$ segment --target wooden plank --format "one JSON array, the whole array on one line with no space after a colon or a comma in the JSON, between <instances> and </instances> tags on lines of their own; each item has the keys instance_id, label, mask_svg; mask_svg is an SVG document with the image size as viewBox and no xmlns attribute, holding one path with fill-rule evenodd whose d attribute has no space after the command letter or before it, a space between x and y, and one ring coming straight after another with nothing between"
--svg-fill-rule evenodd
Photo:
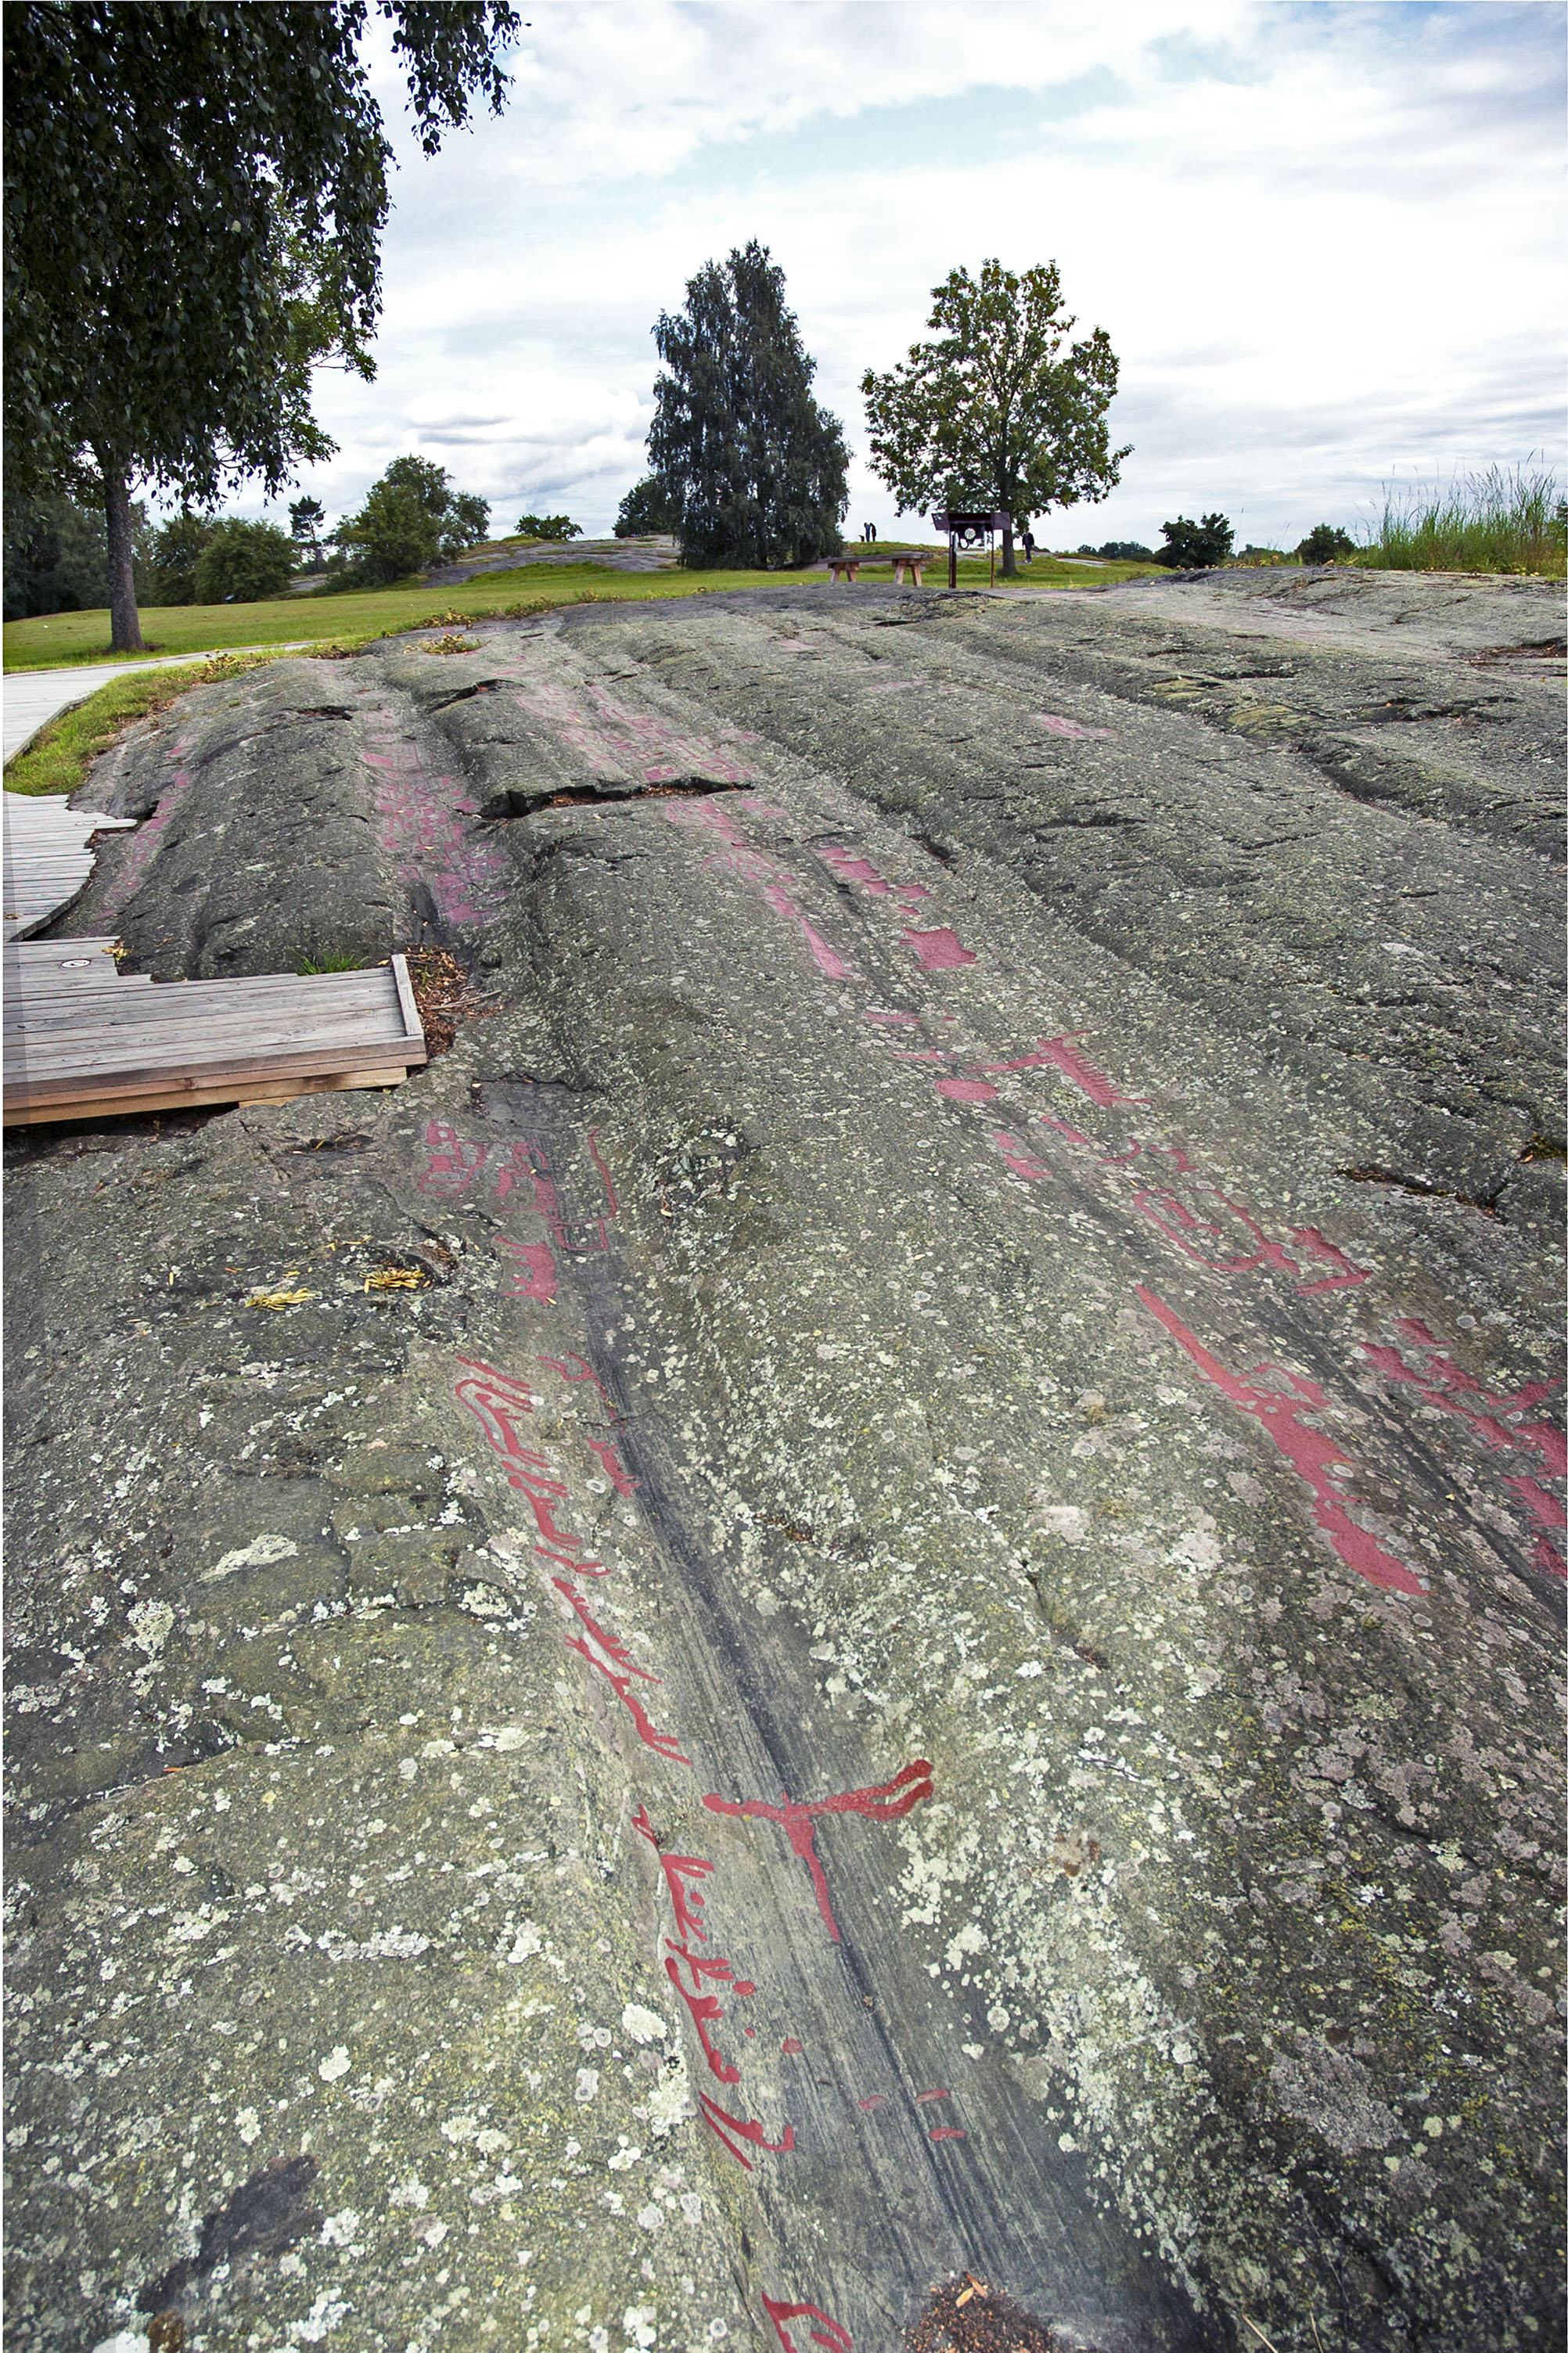
<instances>
[{"instance_id":1,"label":"wooden plank","mask_svg":"<svg viewBox=\"0 0 1568 2353\"><path fill-rule=\"evenodd\" d=\"M105 993L107 1010L101 1019L84 1018L80 998L65 999L56 1006L6 1013L4 1034L8 1050L44 1059L98 1051L111 1059L142 1050L166 1060L209 1055L236 1043L260 1050L286 1050L295 1042L325 1047L363 1037L416 1047L404 1031L400 1020L380 1008L367 1008L355 1019L329 1017L260 1021L252 1017L214 1015L200 1023L180 1023L165 1018L137 1018L140 1008L156 1008L156 992L127 990L122 999L118 992Z\"/></svg>"},{"instance_id":2,"label":"wooden plank","mask_svg":"<svg viewBox=\"0 0 1568 2353\"><path fill-rule=\"evenodd\" d=\"M81 975L67 976L58 986L39 980L20 983L9 979L5 985L5 1004L7 1011L16 1007L47 1006L57 1003L68 1006L112 1001L121 991L151 987L151 975L107 975L101 977Z\"/></svg>"},{"instance_id":3,"label":"wooden plank","mask_svg":"<svg viewBox=\"0 0 1568 2353\"><path fill-rule=\"evenodd\" d=\"M129 1096L84 1095L43 1104L6 1106L4 1123L6 1127L179 1109L284 1103L307 1094L385 1088L401 1083L408 1072L401 1062L391 1065L307 1077L160 1091L154 1088Z\"/></svg>"},{"instance_id":4,"label":"wooden plank","mask_svg":"<svg viewBox=\"0 0 1568 2353\"><path fill-rule=\"evenodd\" d=\"M382 976L381 985L327 995L306 991L297 986L237 994L222 986L156 984L152 996L162 1015L172 1021L202 1022L216 1012L267 1021L279 1017L335 1019L358 1018L367 1010L382 1011L402 1028L401 1011L390 981ZM89 998L85 986L67 992L79 1001L107 1006L118 1001L121 993L116 987L99 986ZM18 999L25 1000L40 992L23 982L15 988ZM53 988L40 993L60 995L61 989Z\"/></svg>"},{"instance_id":5,"label":"wooden plank","mask_svg":"<svg viewBox=\"0 0 1568 2353\"><path fill-rule=\"evenodd\" d=\"M116 943L106 939L83 939L79 941L64 940L45 944L36 942L7 944L2 955L6 977L62 968L76 970L84 967L119 969L111 951Z\"/></svg>"},{"instance_id":6,"label":"wooden plank","mask_svg":"<svg viewBox=\"0 0 1568 2353\"><path fill-rule=\"evenodd\" d=\"M66 990L76 992L116 987L123 980L151 979L151 976L121 975L112 958L102 955L75 959L51 959L48 963L17 966L7 954L3 969L5 992L26 996Z\"/></svg>"},{"instance_id":7,"label":"wooden plank","mask_svg":"<svg viewBox=\"0 0 1568 2353\"><path fill-rule=\"evenodd\" d=\"M274 988L261 984L239 995L240 984L158 984L151 999L142 999L142 1017L202 1027L216 1016L276 1024L279 1019L357 1020L368 1013L383 1015L403 1030L403 1017L388 975L364 976L364 987L323 995L304 982L280 983ZM52 997L68 995L83 1008L79 1018L95 1018L100 1006L105 1018L112 1018L121 1001L117 991L94 992L89 999L85 990L42 992ZM15 991L18 1003L29 1006L40 993L24 985Z\"/></svg>"},{"instance_id":8,"label":"wooden plank","mask_svg":"<svg viewBox=\"0 0 1568 2353\"><path fill-rule=\"evenodd\" d=\"M269 975L204 981L158 982L159 994L192 1008L221 996L225 1001L242 1003L282 996L306 1002L358 1001L384 1001L390 1006L399 1002L395 983L387 967L384 965L335 976Z\"/></svg>"},{"instance_id":9,"label":"wooden plank","mask_svg":"<svg viewBox=\"0 0 1568 2353\"><path fill-rule=\"evenodd\" d=\"M239 1006L210 1001L188 1008L169 1002L170 992L129 982L126 986L36 992L18 990L7 1000L5 1011L5 1027L28 1033L37 1028L102 1027L106 1032L127 1025L205 1034L226 1028L243 1031L247 1026L266 1034L286 1034L300 1025L318 1030L345 1029L371 1021L386 1026L392 1034L405 1035L400 1009L394 1003L369 996L356 1002L322 1005L284 997Z\"/></svg>"},{"instance_id":10,"label":"wooden plank","mask_svg":"<svg viewBox=\"0 0 1568 2353\"><path fill-rule=\"evenodd\" d=\"M90 1095L106 1101L156 1091L184 1095L193 1088L219 1091L217 1100L231 1087L333 1075L346 1068L396 1060L405 1069L416 1063L398 1041L363 1039L329 1049L286 1055L237 1055L184 1066L153 1063L133 1067L95 1064L79 1070L13 1079L5 1090L8 1118L12 1109Z\"/></svg>"},{"instance_id":11,"label":"wooden plank","mask_svg":"<svg viewBox=\"0 0 1568 2353\"><path fill-rule=\"evenodd\" d=\"M391 969L396 987L405 1034L424 1043L423 1028L405 956L396 953L391 959Z\"/></svg>"},{"instance_id":12,"label":"wooden plank","mask_svg":"<svg viewBox=\"0 0 1568 2353\"><path fill-rule=\"evenodd\" d=\"M10 955L19 955L23 964L28 963L28 957L47 957L50 955L86 955L90 947L103 955L111 955L121 943L109 932L82 932L66 939L34 939L4 952Z\"/></svg>"},{"instance_id":13,"label":"wooden plank","mask_svg":"<svg viewBox=\"0 0 1568 2353\"><path fill-rule=\"evenodd\" d=\"M403 959L338 976L249 976L234 981L160 985L119 985L11 987L5 1007L6 1118L11 1124L44 1115L74 1116L70 1105L168 1107L174 1103L230 1101L271 1090L278 1100L342 1077L346 1071L422 1066L427 1051Z\"/></svg>"},{"instance_id":14,"label":"wooden plank","mask_svg":"<svg viewBox=\"0 0 1568 2353\"><path fill-rule=\"evenodd\" d=\"M402 1035L383 1026L349 1032L318 1033L262 1041L239 1034L206 1040L131 1038L108 1045L79 1031L56 1039L16 1041L6 1062L5 1087L32 1091L100 1072L111 1084L121 1072L180 1077L197 1071L215 1072L342 1067L395 1056L410 1063L426 1059Z\"/></svg>"}]
</instances>

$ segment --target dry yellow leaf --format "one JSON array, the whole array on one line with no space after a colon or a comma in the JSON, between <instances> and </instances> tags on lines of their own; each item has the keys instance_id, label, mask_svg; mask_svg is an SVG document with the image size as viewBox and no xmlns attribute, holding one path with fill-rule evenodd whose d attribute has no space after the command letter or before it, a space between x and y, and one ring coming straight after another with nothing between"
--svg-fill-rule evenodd
<instances>
[{"instance_id":1,"label":"dry yellow leaf","mask_svg":"<svg viewBox=\"0 0 1568 2353\"><path fill-rule=\"evenodd\" d=\"M366 1276L363 1287L366 1292L422 1288L429 1278L420 1271L391 1267L384 1267Z\"/></svg>"},{"instance_id":2,"label":"dry yellow leaf","mask_svg":"<svg viewBox=\"0 0 1568 2353\"><path fill-rule=\"evenodd\" d=\"M284 1286L297 1282L299 1270L289 1270L276 1288L270 1291L258 1290L251 1294L245 1303L246 1306L279 1310L299 1304L316 1295L313 1291L304 1288L289 1289Z\"/></svg>"}]
</instances>

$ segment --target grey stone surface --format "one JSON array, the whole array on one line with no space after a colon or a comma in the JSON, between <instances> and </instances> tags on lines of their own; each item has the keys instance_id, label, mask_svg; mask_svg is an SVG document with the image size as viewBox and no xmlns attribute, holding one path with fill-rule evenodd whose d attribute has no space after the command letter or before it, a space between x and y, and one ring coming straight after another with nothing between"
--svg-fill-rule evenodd
<instances>
[{"instance_id":1,"label":"grey stone surface","mask_svg":"<svg viewBox=\"0 0 1568 2353\"><path fill-rule=\"evenodd\" d=\"M150 968L251 969L309 906L451 945L490 1009L395 1094L24 1138L10 1147L10 2334L20 2353L64 2353L176 2308L190 2348L893 2348L933 2284L964 2270L1103 2353L1271 2342L1282 2353L1538 2347L1557 2327L1557 1674L1562 1612L1560 912L1548 684L1489 654L1549 635L1538 591L1486 607L1359 605L1356 646L1308 644L1256 594L1168 583L1063 602L798 588L487 628L476 653L436 660L407 640L344 663L275 665L128 739L89 789L145 822L117 918Z\"/></svg>"},{"instance_id":2,"label":"grey stone surface","mask_svg":"<svg viewBox=\"0 0 1568 2353\"><path fill-rule=\"evenodd\" d=\"M427 586L456 586L484 574L541 564L556 565L591 563L623 571L642 572L672 569L677 562L677 543L671 534L644 534L630 538L583 538L557 544L545 543L479 551L472 556L425 575Z\"/></svg>"}]
</instances>

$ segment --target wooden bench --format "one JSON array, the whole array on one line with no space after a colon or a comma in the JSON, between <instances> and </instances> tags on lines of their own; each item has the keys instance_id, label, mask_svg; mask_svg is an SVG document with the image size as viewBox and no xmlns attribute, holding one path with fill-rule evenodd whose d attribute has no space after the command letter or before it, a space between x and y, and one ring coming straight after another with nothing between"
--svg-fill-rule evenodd
<instances>
[{"instance_id":1,"label":"wooden bench","mask_svg":"<svg viewBox=\"0 0 1568 2353\"><path fill-rule=\"evenodd\" d=\"M105 940L64 941L5 950L4 1036L5 1126L227 1103L281 1102L303 1093L395 1085L426 1060L426 1041L403 955L366 970L308 976L279 975L212 982L153 984L146 976L117 974Z\"/></svg>"},{"instance_id":2,"label":"wooden bench","mask_svg":"<svg viewBox=\"0 0 1568 2353\"><path fill-rule=\"evenodd\" d=\"M873 544L854 554L828 559L833 583L844 578L854 584L863 565L892 565L896 586L902 586L907 572L912 575L914 585L921 586L923 567L933 560L929 554L922 552L890 553L879 550Z\"/></svg>"}]
</instances>

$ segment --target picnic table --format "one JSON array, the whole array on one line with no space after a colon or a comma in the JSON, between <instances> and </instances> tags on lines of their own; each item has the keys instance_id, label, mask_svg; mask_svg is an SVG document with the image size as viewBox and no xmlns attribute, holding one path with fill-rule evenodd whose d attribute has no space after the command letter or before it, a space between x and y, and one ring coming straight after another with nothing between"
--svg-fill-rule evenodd
<instances>
[{"instance_id":1,"label":"picnic table","mask_svg":"<svg viewBox=\"0 0 1568 2353\"><path fill-rule=\"evenodd\" d=\"M854 584L862 565L867 564L893 565L896 586L903 586L906 571L912 575L914 586L922 586L922 568L932 559L927 551L889 552L877 548L874 543L839 557L827 559L835 585L844 576Z\"/></svg>"}]
</instances>

